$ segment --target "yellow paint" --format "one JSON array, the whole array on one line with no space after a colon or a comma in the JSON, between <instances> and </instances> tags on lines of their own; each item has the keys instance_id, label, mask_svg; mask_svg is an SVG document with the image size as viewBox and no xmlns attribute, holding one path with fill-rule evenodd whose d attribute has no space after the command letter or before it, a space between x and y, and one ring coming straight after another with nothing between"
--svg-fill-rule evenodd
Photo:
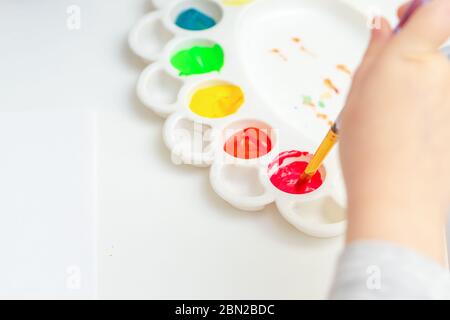
<instances>
[{"instance_id":1,"label":"yellow paint","mask_svg":"<svg viewBox=\"0 0 450 320\"><path fill-rule=\"evenodd\" d=\"M235 6L244 5L252 2L256 0L223 0L224 5Z\"/></svg>"},{"instance_id":2,"label":"yellow paint","mask_svg":"<svg viewBox=\"0 0 450 320\"><path fill-rule=\"evenodd\" d=\"M217 85L211 86L197 90L192 97L189 107L195 113L206 118L222 118L235 113L242 105L244 101L244 95L241 89L237 86L226 84Z\"/></svg>"},{"instance_id":3,"label":"yellow paint","mask_svg":"<svg viewBox=\"0 0 450 320\"><path fill-rule=\"evenodd\" d=\"M332 94L330 92L327 92L323 93L320 97L321 100L327 100L332 98Z\"/></svg>"}]
</instances>

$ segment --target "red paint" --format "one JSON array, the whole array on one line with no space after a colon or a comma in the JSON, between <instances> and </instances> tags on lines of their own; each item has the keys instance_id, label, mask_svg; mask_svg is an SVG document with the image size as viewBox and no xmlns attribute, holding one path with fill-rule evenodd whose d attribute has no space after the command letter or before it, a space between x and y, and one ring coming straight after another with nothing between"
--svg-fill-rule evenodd
<instances>
[{"instance_id":1,"label":"red paint","mask_svg":"<svg viewBox=\"0 0 450 320\"><path fill-rule=\"evenodd\" d=\"M309 155L309 152L289 151L280 154L276 160L269 166L269 173L271 173L270 180L275 187L284 192L292 194L304 194L312 192L318 189L323 184L323 180L320 172L317 172L310 180L303 183L298 183L300 178L308 164L305 157Z\"/></svg>"},{"instance_id":2,"label":"red paint","mask_svg":"<svg viewBox=\"0 0 450 320\"><path fill-rule=\"evenodd\" d=\"M271 151L272 147L272 143L270 137L262 130L258 128L253 127L249 127L236 133L228 139L224 146L224 151L233 156L237 158L246 159L251 159L258 158L265 155Z\"/></svg>"}]
</instances>

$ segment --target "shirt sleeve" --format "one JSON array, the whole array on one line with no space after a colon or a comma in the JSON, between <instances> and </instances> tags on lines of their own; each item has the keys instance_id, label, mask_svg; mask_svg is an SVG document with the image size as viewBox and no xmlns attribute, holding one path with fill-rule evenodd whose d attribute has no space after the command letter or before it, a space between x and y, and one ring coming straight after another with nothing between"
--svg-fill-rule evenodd
<instances>
[{"instance_id":1,"label":"shirt sleeve","mask_svg":"<svg viewBox=\"0 0 450 320\"><path fill-rule=\"evenodd\" d=\"M421 255L410 249L386 242L370 241L361 241L347 246L339 260L333 286L329 297L336 300L353 299L443 299L450 299L450 278L448 270L430 259Z\"/></svg>"}]
</instances>

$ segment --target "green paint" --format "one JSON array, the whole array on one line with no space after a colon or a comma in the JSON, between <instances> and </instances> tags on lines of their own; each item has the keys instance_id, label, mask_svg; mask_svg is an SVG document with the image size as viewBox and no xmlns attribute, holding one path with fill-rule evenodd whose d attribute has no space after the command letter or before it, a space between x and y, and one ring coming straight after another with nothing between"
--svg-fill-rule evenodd
<instances>
[{"instance_id":1,"label":"green paint","mask_svg":"<svg viewBox=\"0 0 450 320\"><path fill-rule=\"evenodd\" d=\"M308 105L313 105L312 97L310 96L303 96L303 104Z\"/></svg>"},{"instance_id":2,"label":"green paint","mask_svg":"<svg viewBox=\"0 0 450 320\"><path fill-rule=\"evenodd\" d=\"M171 59L171 63L179 72L179 76L186 76L202 74L221 70L224 64L224 52L221 46L217 44L211 47L203 46L194 46L188 49L182 50L176 53Z\"/></svg>"},{"instance_id":3,"label":"green paint","mask_svg":"<svg viewBox=\"0 0 450 320\"><path fill-rule=\"evenodd\" d=\"M326 107L324 102L323 101L319 101L319 107L324 108Z\"/></svg>"}]
</instances>

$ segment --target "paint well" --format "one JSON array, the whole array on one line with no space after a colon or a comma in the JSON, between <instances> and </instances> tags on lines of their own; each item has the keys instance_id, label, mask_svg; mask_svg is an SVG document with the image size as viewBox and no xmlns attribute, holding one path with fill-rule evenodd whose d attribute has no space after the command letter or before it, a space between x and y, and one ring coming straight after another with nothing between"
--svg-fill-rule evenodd
<instances>
[{"instance_id":1,"label":"paint well","mask_svg":"<svg viewBox=\"0 0 450 320\"><path fill-rule=\"evenodd\" d=\"M209 73L215 71L219 72L222 68L224 64L224 52L221 46L217 44L210 46L194 46L188 49L180 50L172 56L171 61L172 66L179 71L179 76L188 76Z\"/></svg>"},{"instance_id":2,"label":"paint well","mask_svg":"<svg viewBox=\"0 0 450 320\"><path fill-rule=\"evenodd\" d=\"M267 154L272 150L272 142L269 136L265 131L255 127L250 127L236 133L228 139L224 146L224 151L233 156L237 158L244 159L253 159L258 158Z\"/></svg>"},{"instance_id":3,"label":"paint well","mask_svg":"<svg viewBox=\"0 0 450 320\"><path fill-rule=\"evenodd\" d=\"M198 89L193 95L189 106L191 111L205 118L222 118L228 116L237 112L244 102L244 94L239 86L228 84L220 84Z\"/></svg>"},{"instance_id":4,"label":"paint well","mask_svg":"<svg viewBox=\"0 0 450 320\"><path fill-rule=\"evenodd\" d=\"M310 180L303 183L298 183L308 164L305 158L311 155L307 152L295 151L289 151L287 152L281 153L269 167L269 171L272 172L270 179L271 183L277 188L282 191L291 194L306 194L317 190L323 183L323 179L319 170Z\"/></svg>"},{"instance_id":5,"label":"paint well","mask_svg":"<svg viewBox=\"0 0 450 320\"><path fill-rule=\"evenodd\" d=\"M211 17L201 11L194 8L190 8L180 13L177 18L175 23L179 27L183 29L194 31L199 31L208 29L216 25L216 21Z\"/></svg>"}]
</instances>

